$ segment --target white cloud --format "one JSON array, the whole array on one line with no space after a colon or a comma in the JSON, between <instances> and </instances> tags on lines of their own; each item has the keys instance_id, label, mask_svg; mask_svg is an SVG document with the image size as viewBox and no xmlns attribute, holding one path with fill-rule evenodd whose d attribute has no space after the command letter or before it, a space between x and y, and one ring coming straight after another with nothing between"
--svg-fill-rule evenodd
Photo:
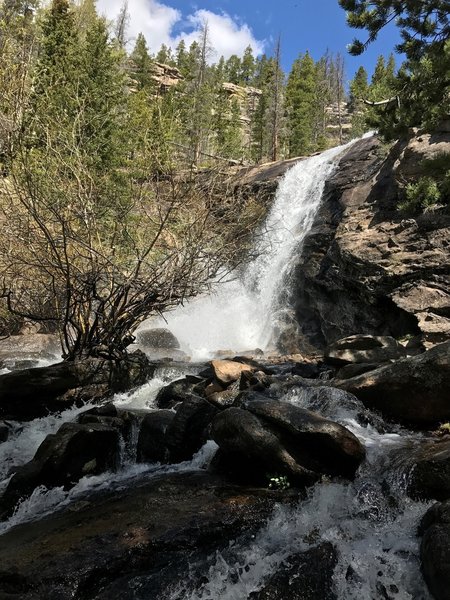
<instances>
[{"instance_id":1,"label":"white cloud","mask_svg":"<svg viewBox=\"0 0 450 600\"><path fill-rule=\"evenodd\" d=\"M225 13L218 14L204 9L198 9L194 12L183 17L182 12L155 0L128 0L130 18L128 37L133 41L139 32L143 33L152 52L156 52L163 43L174 49L181 39L185 40L187 45L198 39L204 22L208 22L210 43L215 53L212 60L222 55L226 58L233 54L241 55L247 46L251 46L255 54L261 54L264 48L264 42L256 39L249 26L238 19ZM100 13L104 14L111 20L116 19L124 0L98 0L97 5ZM176 25L184 27L182 33L175 33Z\"/></svg>"},{"instance_id":2,"label":"white cloud","mask_svg":"<svg viewBox=\"0 0 450 600\"><path fill-rule=\"evenodd\" d=\"M227 58L233 54L242 55L246 47L250 45L256 55L263 52L264 46L263 42L256 40L251 30L247 24L238 22L238 20L225 13L219 14L206 10L200 9L193 14L188 16L188 21L191 31L182 33L177 37L177 41L184 38L188 45L199 38L201 29L205 23L207 23L211 48L216 52L216 58L222 55Z\"/></svg>"}]
</instances>

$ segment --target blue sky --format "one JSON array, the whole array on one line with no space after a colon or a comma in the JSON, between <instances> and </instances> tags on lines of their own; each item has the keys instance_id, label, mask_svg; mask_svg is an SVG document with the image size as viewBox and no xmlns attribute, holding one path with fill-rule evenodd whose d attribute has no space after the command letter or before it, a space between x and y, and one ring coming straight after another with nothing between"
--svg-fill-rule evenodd
<instances>
[{"instance_id":1,"label":"blue sky","mask_svg":"<svg viewBox=\"0 0 450 600\"><path fill-rule=\"evenodd\" d=\"M151 49L156 52L162 42L174 46L183 38L189 43L197 38L202 21L207 20L211 30L211 44L219 54L229 55L233 53L240 54L249 43L256 53L264 51L268 54L272 52L276 38L281 34L283 67L287 72L297 55L308 50L317 61L328 48L332 53L341 52L345 57L348 80L362 63L371 75L378 54L388 56L400 38L394 24L382 31L377 41L361 57L351 57L346 51L346 46L356 36L364 37L364 32L350 29L346 24L345 13L339 6L337 0L281 0L277 3L273 0L197 0L192 2L184 0L128 0L131 19L130 24L130 46L139 31L143 32ZM123 0L98 0L98 8L112 20L118 12Z\"/></svg>"}]
</instances>

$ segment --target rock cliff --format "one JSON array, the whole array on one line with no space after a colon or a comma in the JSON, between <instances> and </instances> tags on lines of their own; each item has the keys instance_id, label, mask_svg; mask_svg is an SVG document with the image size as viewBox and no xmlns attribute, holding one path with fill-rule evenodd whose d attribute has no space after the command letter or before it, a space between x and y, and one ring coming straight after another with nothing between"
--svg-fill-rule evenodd
<instances>
[{"instance_id":1,"label":"rock cliff","mask_svg":"<svg viewBox=\"0 0 450 600\"><path fill-rule=\"evenodd\" d=\"M427 348L450 338L450 212L447 207L434 207L417 216L407 217L399 211L397 205L405 184L421 175L422 160L450 150L450 134L443 129L431 135L414 132L409 139L399 141L387 152L376 137L361 139L347 151L326 187L321 208L292 274L293 284L290 301L299 330L285 335L286 350L292 352L296 344L299 348L319 349L341 338L358 333L377 335L391 335L396 338L413 337Z\"/></svg>"}]
</instances>

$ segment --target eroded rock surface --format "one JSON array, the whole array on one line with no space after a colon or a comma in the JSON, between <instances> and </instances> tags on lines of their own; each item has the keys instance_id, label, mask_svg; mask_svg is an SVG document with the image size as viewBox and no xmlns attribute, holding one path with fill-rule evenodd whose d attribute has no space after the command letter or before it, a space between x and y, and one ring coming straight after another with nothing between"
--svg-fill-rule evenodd
<instances>
[{"instance_id":1,"label":"eroded rock surface","mask_svg":"<svg viewBox=\"0 0 450 600\"><path fill-rule=\"evenodd\" d=\"M355 334L388 335L398 338L419 334L427 348L450 338L450 213L444 208L430 210L419 216L406 216L397 209L402 186L413 177L420 177L422 160L450 150L450 133L443 131L414 137L397 143L386 156L376 137L360 140L341 159L339 167L326 185L323 202L297 263L294 275L295 286L291 298L298 324L297 341L299 348L321 349L337 340Z\"/></svg>"}]
</instances>

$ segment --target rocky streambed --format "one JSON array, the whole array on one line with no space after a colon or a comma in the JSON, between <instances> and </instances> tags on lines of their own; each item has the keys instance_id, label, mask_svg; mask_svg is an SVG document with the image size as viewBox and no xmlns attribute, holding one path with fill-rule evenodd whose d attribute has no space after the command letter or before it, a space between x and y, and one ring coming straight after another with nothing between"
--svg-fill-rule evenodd
<instances>
[{"instance_id":1,"label":"rocky streambed","mask_svg":"<svg viewBox=\"0 0 450 600\"><path fill-rule=\"evenodd\" d=\"M373 598L410 599L448 598L450 577L445 557L450 537L446 502L450 497L450 438L445 427L435 433L444 416L449 396L450 342L415 355L390 338L355 336L333 345L321 359L301 358L230 357L202 364L161 362L150 365L140 358L146 375L131 391L92 396L88 404L77 383L52 399L51 410L60 397L75 399L75 403L31 420L23 420L25 401L2 401L7 393L0 380L2 416L8 437L1 444L0 598L98 599L196 599L241 598L264 599ZM57 365L29 371L14 371L1 377L32 382L51 379L63 367ZM404 395L389 398L388 389L397 390L394 374L401 374ZM411 410L401 422L395 402L402 408L409 403ZM37 410L28 397L32 417ZM20 406L20 414L13 415L12 406Z\"/></svg>"}]
</instances>

